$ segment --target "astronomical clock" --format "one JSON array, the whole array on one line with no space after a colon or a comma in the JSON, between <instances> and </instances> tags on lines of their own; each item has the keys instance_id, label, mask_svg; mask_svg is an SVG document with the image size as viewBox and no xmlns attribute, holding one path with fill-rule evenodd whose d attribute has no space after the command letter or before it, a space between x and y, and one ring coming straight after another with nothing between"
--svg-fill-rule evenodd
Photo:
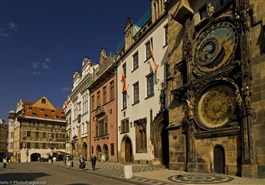
<instances>
[{"instance_id":1,"label":"astronomical clock","mask_svg":"<svg viewBox=\"0 0 265 185\"><path fill-rule=\"evenodd\" d=\"M207 27L203 30L201 32L197 38L195 42L194 48L193 73L199 76L219 69L223 66L229 64L234 53L236 49L238 41L238 36L236 28L231 22L225 21L220 21Z\"/></svg>"},{"instance_id":2,"label":"astronomical clock","mask_svg":"<svg viewBox=\"0 0 265 185\"><path fill-rule=\"evenodd\" d=\"M193 47L193 58L191 68L194 77L196 96L194 111L195 119L200 129L207 130L212 130L225 127L229 124L231 124L234 113L237 107L236 95L236 91L238 88L228 74L224 75L222 73L234 60L235 52L238 45L238 33L235 24L229 19L222 18L215 21L207 26L201 31L199 33L195 40Z\"/></svg>"}]
</instances>

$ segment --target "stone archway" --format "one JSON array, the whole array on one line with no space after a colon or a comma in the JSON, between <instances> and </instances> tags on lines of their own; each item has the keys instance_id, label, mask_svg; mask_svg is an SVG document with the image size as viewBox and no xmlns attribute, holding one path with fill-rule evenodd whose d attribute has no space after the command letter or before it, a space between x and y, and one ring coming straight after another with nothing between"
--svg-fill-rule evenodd
<instances>
[{"instance_id":1,"label":"stone archway","mask_svg":"<svg viewBox=\"0 0 265 185\"><path fill-rule=\"evenodd\" d=\"M41 156L39 153L32 153L30 156L30 162L32 162L39 161Z\"/></svg>"},{"instance_id":2,"label":"stone archway","mask_svg":"<svg viewBox=\"0 0 265 185\"><path fill-rule=\"evenodd\" d=\"M120 153L121 157L120 161L121 159L121 162L133 162L133 157L132 144L131 139L127 136L125 136L122 141L121 144L121 151Z\"/></svg>"},{"instance_id":3,"label":"stone archway","mask_svg":"<svg viewBox=\"0 0 265 185\"><path fill-rule=\"evenodd\" d=\"M167 129L168 123L167 111L162 111L164 112L160 112L155 118L151 126L151 140L154 147L154 155L155 159L153 160L153 164L162 165L163 165L166 167L168 167L169 163L169 144L168 133Z\"/></svg>"}]
</instances>

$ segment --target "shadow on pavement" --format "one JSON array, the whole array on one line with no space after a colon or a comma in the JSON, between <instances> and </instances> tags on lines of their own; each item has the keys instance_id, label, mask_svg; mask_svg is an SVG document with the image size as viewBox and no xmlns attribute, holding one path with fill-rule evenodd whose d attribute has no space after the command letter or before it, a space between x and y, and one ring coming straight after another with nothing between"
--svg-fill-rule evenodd
<instances>
[{"instance_id":1,"label":"shadow on pavement","mask_svg":"<svg viewBox=\"0 0 265 185\"><path fill-rule=\"evenodd\" d=\"M5 174L0 174L0 181L14 181L12 182L17 181L33 181L40 177L49 176L48 174L44 173L3 173Z\"/></svg>"}]
</instances>

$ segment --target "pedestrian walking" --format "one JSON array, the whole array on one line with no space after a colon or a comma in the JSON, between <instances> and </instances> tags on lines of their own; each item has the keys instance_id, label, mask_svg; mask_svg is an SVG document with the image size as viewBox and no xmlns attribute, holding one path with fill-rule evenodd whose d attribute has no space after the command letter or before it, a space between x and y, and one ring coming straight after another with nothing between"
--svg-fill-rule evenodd
<instances>
[{"instance_id":1,"label":"pedestrian walking","mask_svg":"<svg viewBox=\"0 0 265 185\"><path fill-rule=\"evenodd\" d=\"M95 170L96 162L97 158L93 153L91 157L91 162L93 170Z\"/></svg>"},{"instance_id":2,"label":"pedestrian walking","mask_svg":"<svg viewBox=\"0 0 265 185\"><path fill-rule=\"evenodd\" d=\"M6 168L7 164L7 158L5 156L3 159L3 168Z\"/></svg>"},{"instance_id":3,"label":"pedestrian walking","mask_svg":"<svg viewBox=\"0 0 265 185\"><path fill-rule=\"evenodd\" d=\"M80 162L79 167L82 171L86 166L85 160L83 156L80 156L79 161Z\"/></svg>"}]
</instances>

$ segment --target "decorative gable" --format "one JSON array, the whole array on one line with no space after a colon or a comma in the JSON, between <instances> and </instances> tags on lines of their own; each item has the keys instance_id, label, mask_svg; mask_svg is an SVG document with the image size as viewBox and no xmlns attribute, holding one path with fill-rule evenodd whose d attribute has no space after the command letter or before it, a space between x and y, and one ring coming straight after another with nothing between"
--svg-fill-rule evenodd
<instances>
[{"instance_id":1,"label":"decorative gable","mask_svg":"<svg viewBox=\"0 0 265 185\"><path fill-rule=\"evenodd\" d=\"M36 101L32 106L33 107L40 107L50 109L56 109L48 99L44 96L43 97Z\"/></svg>"}]
</instances>

